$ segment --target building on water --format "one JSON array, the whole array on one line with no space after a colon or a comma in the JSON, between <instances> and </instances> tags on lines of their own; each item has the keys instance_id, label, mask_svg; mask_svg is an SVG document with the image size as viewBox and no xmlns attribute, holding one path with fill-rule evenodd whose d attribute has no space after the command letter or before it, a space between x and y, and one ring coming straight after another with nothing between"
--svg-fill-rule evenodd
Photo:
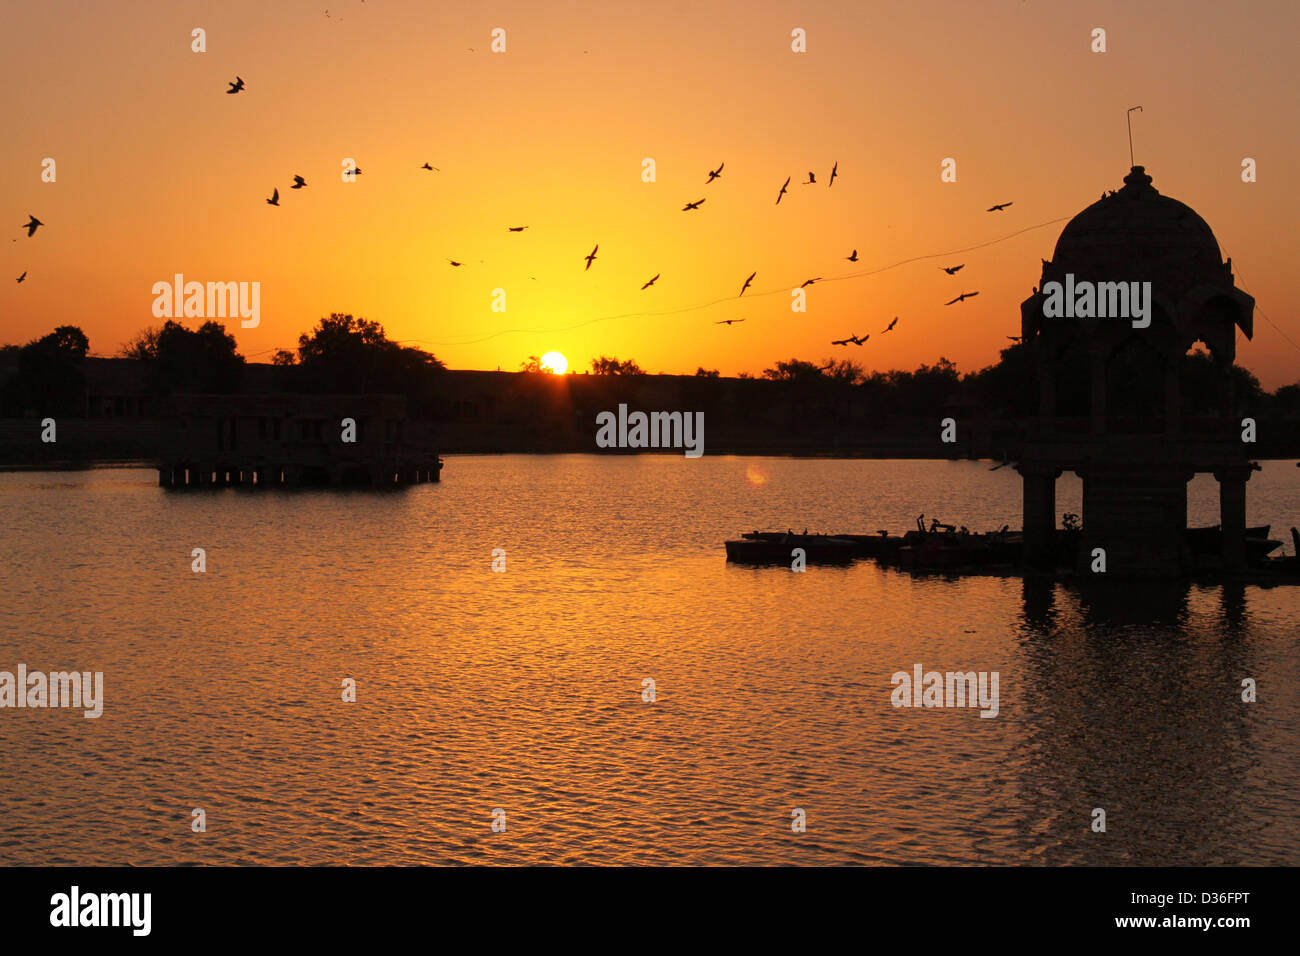
<instances>
[{"instance_id":1,"label":"building on water","mask_svg":"<svg viewBox=\"0 0 1300 956\"><path fill-rule=\"evenodd\" d=\"M219 395L176 395L166 400L162 409L161 450L158 462L159 484L166 488L338 486L388 488L438 480L442 463L428 435L407 419L405 398L397 395L326 395L287 393Z\"/></svg>"},{"instance_id":2,"label":"building on water","mask_svg":"<svg viewBox=\"0 0 1300 956\"><path fill-rule=\"evenodd\" d=\"M1134 166L1118 191L1110 192L1075 216L1062 231L1050 261L1044 260L1040 285L1021 305L1022 333L1039 380L1039 416L1031 422L1018 468L1023 477L1025 558L1030 565L1051 562L1055 532L1055 481L1065 470L1077 473L1083 482L1082 531L1074 561L1080 573L1089 573L1101 548L1109 577L1169 577L1188 573L1187 484L1196 473L1211 473L1219 483L1222 566L1232 572L1246 563L1246 485L1255 466L1250 459L1253 437L1234 404L1232 376L1237 331L1252 338L1254 299L1235 286L1230 260L1224 261L1211 227L1189 206L1158 193L1142 166ZM1215 376L1212 396L1186 394L1183 376L1188 352L1200 342L1212 357ZM1078 291L1065 316L1052 297Z\"/></svg>"}]
</instances>

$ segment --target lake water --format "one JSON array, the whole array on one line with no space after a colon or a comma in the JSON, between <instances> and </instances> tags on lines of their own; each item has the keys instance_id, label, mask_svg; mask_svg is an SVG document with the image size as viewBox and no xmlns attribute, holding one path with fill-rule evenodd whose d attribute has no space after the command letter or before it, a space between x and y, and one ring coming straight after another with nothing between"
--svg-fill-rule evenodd
<instances>
[{"instance_id":1,"label":"lake water","mask_svg":"<svg viewBox=\"0 0 1300 956\"><path fill-rule=\"evenodd\" d=\"M1015 578L913 576L865 562L796 572L727 565L722 542L752 528L903 532L920 512L979 530L1020 524L1018 475L986 463L578 456L448 457L442 483L395 492L163 492L151 470L0 474L0 669L103 671L105 707L97 720L71 710L0 709L0 864L593 863L792 864L1300 864L1300 587L1117 586L1091 591ZM892 674L923 669L999 672L999 714L891 706ZM1300 521L1300 469L1273 461L1249 482L1250 520L1282 531ZM1198 477L1188 495L1192 524L1217 524L1216 485ZM1057 512L1080 511L1077 478L1059 482ZM1258 681L1258 702L1240 701L1242 679ZM206 549L206 573L190 570L194 547ZM1091 832L1094 807L1106 810L1106 833ZM491 572L492 550L505 549L506 573ZM192 809L205 810L207 832L191 831ZM356 703L341 701L343 679L356 680ZM792 810L805 811L807 832L792 833ZM505 810L506 832L491 829L495 808ZM656 700L642 701L644 679L655 681Z\"/></svg>"}]
</instances>

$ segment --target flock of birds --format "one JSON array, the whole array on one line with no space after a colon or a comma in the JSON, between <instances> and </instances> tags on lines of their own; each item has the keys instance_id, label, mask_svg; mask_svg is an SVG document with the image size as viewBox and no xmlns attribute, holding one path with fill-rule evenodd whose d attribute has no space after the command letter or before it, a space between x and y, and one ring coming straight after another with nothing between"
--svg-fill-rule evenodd
<instances>
[{"instance_id":1,"label":"flock of birds","mask_svg":"<svg viewBox=\"0 0 1300 956\"><path fill-rule=\"evenodd\" d=\"M832 346L863 346L870 338L870 334L855 334L831 341ZM246 88L244 80L238 74L233 82L228 81L227 95L242 93ZM707 172L706 186L721 178L726 162ZM706 201L706 197L686 202L681 212L698 211ZM29 221L24 225L30 238L43 223L29 213ZM788 176L778 191L775 204L779 205L787 193L793 177ZM588 271L597 259L599 243L585 257L584 271ZM296 190L306 188L308 184L303 176L294 174L289 189ZM980 292L963 292L944 304L949 306L963 302ZM755 270L744 281L736 298L742 298L758 274ZM279 207L280 203L279 189L275 186L271 197L265 200L268 205ZM827 182L828 187L832 187L838 175L838 160L832 166ZM964 268L964 264L939 267L951 277ZM992 213L1006 210L1013 202L994 204L985 211ZM657 273L640 287L643 292L655 285L662 273ZM714 323L728 326L745 322L745 318L722 319ZM809 170L803 185L817 185L816 172ZM893 330L900 319L896 316L879 334L884 334ZM854 263L858 262L858 251L855 247L844 259ZM801 290L821 280L822 276L806 279L801 285ZM426 161L418 168L424 171L441 171ZM510 233L522 233L529 225L507 227ZM344 174L353 177L363 174L362 170L355 166ZM448 258L451 267L461 267L465 262ZM16 282L22 283L28 274L25 270Z\"/></svg>"},{"instance_id":2,"label":"flock of birds","mask_svg":"<svg viewBox=\"0 0 1300 956\"><path fill-rule=\"evenodd\" d=\"M835 346L863 345L869 340L870 334L856 334L842 339L832 340L831 344ZM708 171L705 186L722 177L725 162L716 169ZM686 212L698 210L705 203L706 197L685 203L681 211ZM779 204L788 191L793 176L788 176L779 189L775 204ZM750 287L757 275L755 270L743 282L737 297L741 298ZM944 305L957 304L978 295L979 291L962 293ZM598 243L585 258L586 264L584 271L589 269L598 256ZM831 187L838 176L838 160L833 164L826 186ZM745 317L718 320L714 323L728 326L745 322ZM965 263L954 266L940 267L949 276L954 275L964 267ZM986 212L1003 211L1014 203L1009 201L989 207ZM660 277L661 273L657 273L639 288L643 291L653 286ZM808 177L802 185L817 185L816 173L808 170ZM805 288L821 280L824 277L813 277L804 281L799 288ZM844 257L846 261L858 263L858 249L853 249L849 256ZM892 331L900 319L896 316L880 334Z\"/></svg>"}]
</instances>

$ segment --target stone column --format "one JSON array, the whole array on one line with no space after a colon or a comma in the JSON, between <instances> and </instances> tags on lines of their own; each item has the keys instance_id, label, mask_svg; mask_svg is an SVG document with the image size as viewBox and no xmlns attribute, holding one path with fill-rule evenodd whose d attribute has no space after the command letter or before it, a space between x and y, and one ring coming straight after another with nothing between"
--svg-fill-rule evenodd
<instances>
[{"instance_id":1,"label":"stone column","mask_svg":"<svg viewBox=\"0 0 1300 956\"><path fill-rule=\"evenodd\" d=\"M1042 567L1050 565L1053 558L1053 545L1056 521L1055 516L1055 483L1061 469L1021 464L1017 469L1022 474L1023 492L1023 544L1022 561L1028 567Z\"/></svg>"},{"instance_id":2,"label":"stone column","mask_svg":"<svg viewBox=\"0 0 1300 956\"><path fill-rule=\"evenodd\" d=\"M1246 522L1246 484L1252 471L1250 464L1217 469L1213 472L1220 485L1220 519L1224 567L1229 570L1240 570L1246 566L1245 536Z\"/></svg>"},{"instance_id":3,"label":"stone column","mask_svg":"<svg viewBox=\"0 0 1300 956\"><path fill-rule=\"evenodd\" d=\"M1171 362L1166 366L1165 379L1165 430L1167 434L1176 435L1181 432L1182 424L1182 406L1181 387L1176 362Z\"/></svg>"},{"instance_id":4,"label":"stone column","mask_svg":"<svg viewBox=\"0 0 1300 956\"><path fill-rule=\"evenodd\" d=\"M1105 355L1099 351L1094 351L1090 357L1090 383L1091 387L1090 414L1091 434L1095 436L1105 434L1106 430L1106 382Z\"/></svg>"}]
</instances>

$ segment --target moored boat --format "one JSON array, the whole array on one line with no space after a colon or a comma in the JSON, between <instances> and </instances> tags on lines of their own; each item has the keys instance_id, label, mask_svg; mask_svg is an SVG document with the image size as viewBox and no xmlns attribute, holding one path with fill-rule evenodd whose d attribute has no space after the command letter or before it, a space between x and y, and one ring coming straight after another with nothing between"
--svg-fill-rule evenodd
<instances>
[{"instance_id":1,"label":"moored boat","mask_svg":"<svg viewBox=\"0 0 1300 956\"><path fill-rule=\"evenodd\" d=\"M851 541L834 536L782 533L753 532L743 535L741 539L725 541L727 561L751 564L790 564L795 560L794 549L802 549L807 563L848 563L855 557L855 544Z\"/></svg>"}]
</instances>

